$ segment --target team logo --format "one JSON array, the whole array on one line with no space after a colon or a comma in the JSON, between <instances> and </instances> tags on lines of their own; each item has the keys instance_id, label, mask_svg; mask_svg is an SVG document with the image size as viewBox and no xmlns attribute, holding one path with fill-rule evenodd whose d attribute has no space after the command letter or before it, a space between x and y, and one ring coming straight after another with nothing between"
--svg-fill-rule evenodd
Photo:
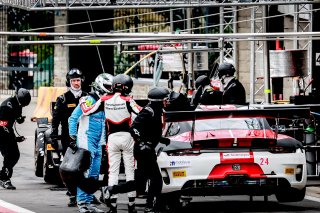
<instances>
[{"instance_id":1,"label":"team logo","mask_svg":"<svg viewBox=\"0 0 320 213\"><path fill-rule=\"evenodd\" d=\"M240 164L234 164L233 163L232 168L234 171L238 171L242 169L241 168Z\"/></svg>"}]
</instances>

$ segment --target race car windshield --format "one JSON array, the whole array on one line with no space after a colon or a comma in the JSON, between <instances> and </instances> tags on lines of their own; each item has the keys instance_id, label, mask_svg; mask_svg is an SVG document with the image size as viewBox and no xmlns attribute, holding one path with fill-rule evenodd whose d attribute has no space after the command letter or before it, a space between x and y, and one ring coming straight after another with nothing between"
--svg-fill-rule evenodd
<instances>
[{"instance_id":1,"label":"race car windshield","mask_svg":"<svg viewBox=\"0 0 320 213\"><path fill-rule=\"evenodd\" d=\"M226 119L215 119L197 120L195 121L194 132L210 131L219 130L256 130L271 129L266 120L262 118L228 118ZM183 133L192 131L192 121L189 121L185 122L179 122L171 123L167 132L167 135L170 136L178 135Z\"/></svg>"}]
</instances>

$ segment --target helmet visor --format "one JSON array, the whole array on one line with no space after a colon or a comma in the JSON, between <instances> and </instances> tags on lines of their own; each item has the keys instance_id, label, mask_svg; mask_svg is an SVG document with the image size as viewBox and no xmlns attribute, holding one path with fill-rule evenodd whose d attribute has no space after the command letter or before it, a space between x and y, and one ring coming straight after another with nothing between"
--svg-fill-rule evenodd
<instances>
[{"instance_id":1,"label":"helmet visor","mask_svg":"<svg viewBox=\"0 0 320 213\"><path fill-rule=\"evenodd\" d=\"M78 69L71 69L68 73L68 75L76 75L74 74L81 75L82 74L80 70Z\"/></svg>"}]
</instances>

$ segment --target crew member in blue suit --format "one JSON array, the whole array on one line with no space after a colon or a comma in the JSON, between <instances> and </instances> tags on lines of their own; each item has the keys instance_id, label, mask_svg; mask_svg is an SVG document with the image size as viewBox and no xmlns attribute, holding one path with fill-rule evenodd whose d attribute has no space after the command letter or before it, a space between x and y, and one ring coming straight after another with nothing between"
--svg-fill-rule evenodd
<instances>
[{"instance_id":1,"label":"crew member in blue suit","mask_svg":"<svg viewBox=\"0 0 320 213\"><path fill-rule=\"evenodd\" d=\"M92 86L93 90L89 95L80 99L79 104L75 109L69 118L69 130L70 140L72 145L70 147L75 150L79 147L89 150L91 153L91 164L89 168L84 174L86 178L91 178L98 179L99 177L102 152L101 146L106 143L105 124L105 118L103 105L94 113L88 116L83 114L100 98L100 96L106 93L111 93L113 75L103 73L98 76ZM77 188L77 201L79 212L83 213L92 212L105 212L97 208L93 203L94 195L85 192L79 188Z\"/></svg>"}]
</instances>

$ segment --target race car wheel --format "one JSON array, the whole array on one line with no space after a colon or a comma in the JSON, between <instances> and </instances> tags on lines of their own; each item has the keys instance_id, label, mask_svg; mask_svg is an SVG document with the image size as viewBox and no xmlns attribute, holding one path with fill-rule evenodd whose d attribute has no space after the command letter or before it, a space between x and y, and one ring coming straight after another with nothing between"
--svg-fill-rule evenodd
<instances>
[{"instance_id":1,"label":"race car wheel","mask_svg":"<svg viewBox=\"0 0 320 213\"><path fill-rule=\"evenodd\" d=\"M302 201L304 199L306 192L306 187L305 187L301 190L296 189L292 188L286 189L281 189L275 194L278 201L279 202L295 202Z\"/></svg>"},{"instance_id":2,"label":"race car wheel","mask_svg":"<svg viewBox=\"0 0 320 213\"><path fill-rule=\"evenodd\" d=\"M49 168L47 162L44 162L43 167L43 173L44 181L47 183L54 184L58 184L58 185L62 183L62 181L59 174L58 168Z\"/></svg>"},{"instance_id":3,"label":"race car wheel","mask_svg":"<svg viewBox=\"0 0 320 213\"><path fill-rule=\"evenodd\" d=\"M178 193L170 193L166 194L162 194L160 197L159 202L157 200L157 206L160 210L164 210L166 212L177 212L182 208L182 204L181 199L180 201L181 195Z\"/></svg>"},{"instance_id":4,"label":"race car wheel","mask_svg":"<svg viewBox=\"0 0 320 213\"><path fill-rule=\"evenodd\" d=\"M37 130L35 132L35 140L34 157L35 175L38 177L43 177L43 167L44 157L42 152L44 151L43 148L44 141L44 137L43 133L42 133Z\"/></svg>"}]
</instances>

